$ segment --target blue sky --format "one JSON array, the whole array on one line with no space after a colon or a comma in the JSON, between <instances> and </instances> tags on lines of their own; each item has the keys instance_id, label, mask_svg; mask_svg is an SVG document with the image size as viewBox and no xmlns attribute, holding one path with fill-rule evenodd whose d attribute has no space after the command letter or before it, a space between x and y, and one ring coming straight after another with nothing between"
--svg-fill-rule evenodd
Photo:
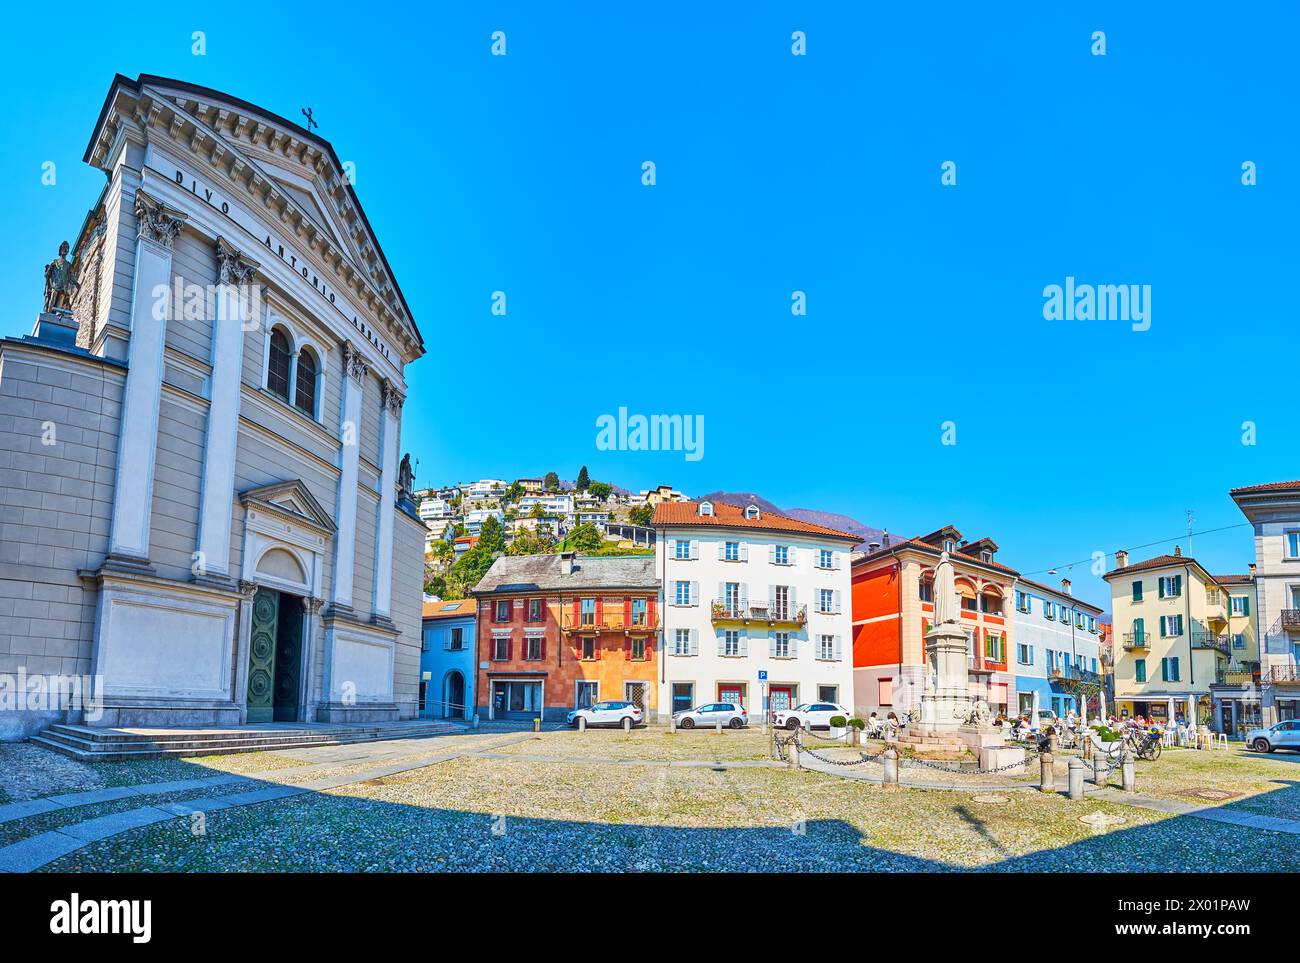
<instances>
[{"instance_id":1,"label":"blue sky","mask_svg":"<svg viewBox=\"0 0 1300 963\"><path fill-rule=\"evenodd\" d=\"M909 536L953 522L971 539L990 534L1024 573L1185 532L1187 507L1202 530L1245 522L1226 495L1232 486L1300 476L1296 359L1297 79L1290 43L1299 18L1291 4L1258 4L1245 13L1209 4L1074 4L924 5L665 2L606 11L594 4L443 5L364 20L355 5L262 6L251 20L226 6L133 3L129 19L103 6L59 16L57 40L42 7L16 8L0 46L13 79L0 167L6 185L0 280L9 296L3 334L25 334L41 302L41 267L76 230L103 183L80 159L112 74L154 73L215 87L296 120L308 104L342 159L356 162L358 191L430 349L410 370L403 444L419 458L419 482L589 471L634 490L664 481L689 492L752 489L782 505L838 510ZM1152 328L1141 333L1118 321L1044 321L1042 289L1070 275L1083 283L1152 285ZM680 452L598 452L595 419L618 411L704 415L705 457L689 463ZM1242 571L1254 550L1246 527L1197 538L1193 550L1215 570ZM1078 594L1102 602L1105 589L1079 566L1072 573ZM489 55L492 31L506 31L507 56ZM807 292L807 317L790 315L794 290ZM791 56L792 31L807 33L807 56ZM942 162L957 163L957 186L940 185ZM41 164L56 161L57 186L41 186ZM1256 162L1258 185L1242 186L1241 164ZM191 54L192 31L206 31L206 56ZM1094 30L1106 32L1106 56L1090 54ZM507 294L506 317L489 313L496 290ZM1242 445L1242 422L1256 423L1257 445ZM656 163L657 184L641 185L644 160ZM956 423L956 445L941 444L944 421Z\"/></svg>"}]
</instances>

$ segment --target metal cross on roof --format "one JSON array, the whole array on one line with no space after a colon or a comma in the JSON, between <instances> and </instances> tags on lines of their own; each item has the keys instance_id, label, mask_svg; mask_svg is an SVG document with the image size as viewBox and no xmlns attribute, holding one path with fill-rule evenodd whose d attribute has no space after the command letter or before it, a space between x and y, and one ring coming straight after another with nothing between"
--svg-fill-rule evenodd
<instances>
[{"instance_id":1,"label":"metal cross on roof","mask_svg":"<svg viewBox=\"0 0 1300 963\"><path fill-rule=\"evenodd\" d=\"M307 128L309 132L314 128L319 127L318 123L314 121L311 107L306 107L301 110L301 113L307 118Z\"/></svg>"}]
</instances>

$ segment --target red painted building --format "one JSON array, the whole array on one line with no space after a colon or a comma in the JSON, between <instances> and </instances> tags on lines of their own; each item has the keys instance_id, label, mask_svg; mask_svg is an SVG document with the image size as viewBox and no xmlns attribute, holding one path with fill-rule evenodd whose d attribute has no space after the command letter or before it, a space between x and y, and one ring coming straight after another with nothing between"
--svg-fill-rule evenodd
<instances>
[{"instance_id":1,"label":"red painted building","mask_svg":"<svg viewBox=\"0 0 1300 963\"><path fill-rule=\"evenodd\" d=\"M869 546L868 553L853 562L851 584L853 631L854 701L857 713L896 711L900 716L917 705L926 680L924 636L934 621L933 575L941 553L947 550L954 565L956 586L960 599L960 620L969 638L968 667L971 697L987 700L994 712L1006 712L1015 689L1015 672L1010 666L1013 585L1018 573L996 561L998 546L990 537L967 543L955 527L948 526L916 539L889 540Z\"/></svg>"}]
</instances>

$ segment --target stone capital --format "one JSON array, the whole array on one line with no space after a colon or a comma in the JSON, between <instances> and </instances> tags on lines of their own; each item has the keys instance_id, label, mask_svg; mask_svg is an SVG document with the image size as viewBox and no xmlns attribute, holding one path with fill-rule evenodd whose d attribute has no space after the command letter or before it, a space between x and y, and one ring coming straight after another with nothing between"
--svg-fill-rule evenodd
<instances>
[{"instance_id":1,"label":"stone capital","mask_svg":"<svg viewBox=\"0 0 1300 963\"><path fill-rule=\"evenodd\" d=\"M245 256L222 236L218 236L215 241L215 249L218 266L218 282L223 285L239 285L251 283L259 264Z\"/></svg>"},{"instance_id":2,"label":"stone capital","mask_svg":"<svg viewBox=\"0 0 1300 963\"><path fill-rule=\"evenodd\" d=\"M237 586L239 593L246 599L251 600L256 593L258 586L255 581L239 580Z\"/></svg>"},{"instance_id":3,"label":"stone capital","mask_svg":"<svg viewBox=\"0 0 1300 963\"><path fill-rule=\"evenodd\" d=\"M164 248L170 250L188 215L168 208L141 189L137 189L135 197L134 213L137 219L138 236L158 244Z\"/></svg>"},{"instance_id":4,"label":"stone capital","mask_svg":"<svg viewBox=\"0 0 1300 963\"><path fill-rule=\"evenodd\" d=\"M382 382L382 394L384 407L396 418L400 420L404 398L386 377Z\"/></svg>"},{"instance_id":5,"label":"stone capital","mask_svg":"<svg viewBox=\"0 0 1300 963\"><path fill-rule=\"evenodd\" d=\"M354 345L349 341L344 341L343 346L344 367L348 376L359 384L363 382L365 376L369 370L369 366Z\"/></svg>"}]
</instances>

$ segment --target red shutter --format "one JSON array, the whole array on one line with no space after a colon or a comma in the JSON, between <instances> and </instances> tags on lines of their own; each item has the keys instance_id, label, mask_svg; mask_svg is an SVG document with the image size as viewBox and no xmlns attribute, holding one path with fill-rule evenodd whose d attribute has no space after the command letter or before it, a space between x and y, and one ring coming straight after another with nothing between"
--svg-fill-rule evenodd
<instances>
[{"instance_id":1,"label":"red shutter","mask_svg":"<svg viewBox=\"0 0 1300 963\"><path fill-rule=\"evenodd\" d=\"M630 597L624 597L624 627L630 627L632 622L632 602Z\"/></svg>"},{"instance_id":2,"label":"red shutter","mask_svg":"<svg viewBox=\"0 0 1300 963\"><path fill-rule=\"evenodd\" d=\"M540 656L542 660L546 659L547 648L546 643L546 636L543 634L540 639Z\"/></svg>"},{"instance_id":3,"label":"red shutter","mask_svg":"<svg viewBox=\"0 0 1300 963\"><path fill-rule=\"evenodd\" d=\"M576 628L580 627L581 623L580 606L582 601L578 598L573 599L573 627Z\"/></svg>"},{"instance_id":4,"label":"red shutter","mask_svg":"<svg viewBox=\"0 0 1300 963\"><path fill-rule=\"evenodd\" d=\"M603 625L603 597L598 596L595 601L595 622L598 627Z\"/></svg>"},{"instance_id":5,"label":"red shutter","mask_svg":"<svg viewBox=\"0 0 1300 963\"><path fill-rule=\"evenodd\" d=\"M652 597L647 600L647 625L652 628L656 625L656 599Z\"/></svg>"}]
</instances>

